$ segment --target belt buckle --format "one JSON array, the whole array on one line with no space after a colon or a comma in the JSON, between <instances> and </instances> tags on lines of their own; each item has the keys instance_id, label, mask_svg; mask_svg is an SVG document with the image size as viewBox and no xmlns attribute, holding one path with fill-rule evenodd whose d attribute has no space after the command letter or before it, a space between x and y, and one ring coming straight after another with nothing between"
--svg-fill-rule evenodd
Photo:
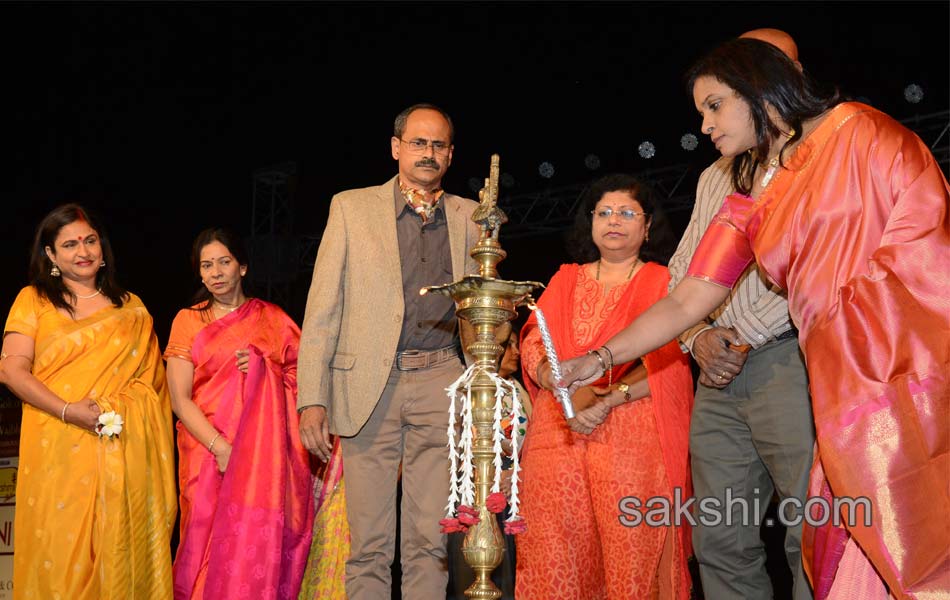
<instances>
[{"instance_id":1,"label":"belt buckle","mask_svg":"<svg viewBox=\"0 0 950 600\"><path fill-rule=\"evenodd\" d=\"M406 371L417 370L426 366L427 360L426 353L418 350L407 350L402 352L397 353L396 364L397 362L397 370ZM420 358L424 359L421 365L417 362L410 361L409 365L404 364L403 359L418 359Z\"/></svg>"}]
</instances>

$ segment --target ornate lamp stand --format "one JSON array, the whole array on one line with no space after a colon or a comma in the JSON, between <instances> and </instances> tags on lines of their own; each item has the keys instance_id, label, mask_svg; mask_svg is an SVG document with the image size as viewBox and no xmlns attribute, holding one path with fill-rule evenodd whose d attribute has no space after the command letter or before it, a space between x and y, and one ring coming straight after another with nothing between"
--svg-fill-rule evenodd
<instances>
[{"instance_id":1,"label":"ornate lamp stand","mask_svg":"<svg viewBox=\"0 0 950 600\"><path fill-rule=\"evenodd\" d=\"M480 239L469 253L479 265L479 275L470 275L450 284L423 288L420 293L436 293L452 297L456 304L458 317L471 324L475 332L475 340L466 349L476 359L477 373L469 386L472 400L472 418L474 429L472 451L475 480L475 505L480 521L468 529L462 549L466 561L475 573L475 582L465 593L469 598L498 599L502 594L490 579L491 572L501 563L504 550L504 539L494 516L485 506L494 478L494 456L493 430L495 407L496 385L485 371L497 374L498 361L505 349L495 341L495 329L517 316L516 308L529 301L531 292L544 285L533 281L519 282L498 279L497 264L507 256L498 241L499 228L508 218L497 205L500 157L495 153L491 158L490 176L486 181L486 187L479 192L480 206L471 217L482 229Z\"/></svg>"}]
</instances>

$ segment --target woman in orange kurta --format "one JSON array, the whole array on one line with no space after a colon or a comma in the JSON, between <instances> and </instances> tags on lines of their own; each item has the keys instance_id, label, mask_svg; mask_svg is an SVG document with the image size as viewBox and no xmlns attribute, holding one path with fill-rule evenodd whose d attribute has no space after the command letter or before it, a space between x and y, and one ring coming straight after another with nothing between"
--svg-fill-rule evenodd
<instances>
[{"instance_id":1,"label":"woman in orange kurta","mask_svg":"<svg viewBox=\"0 0 950 600\"><path fill-rule=\"evenodd\" d=\"M644 356L642 362L615 365L612 373L573 394L578 416L568 423L552 393L550 366L546 361L534 315L523 328L523 370L534 408L523 451L521 509L528 529L518 539L517 598L553 600L656 598L688 599L691 587L686 560L689 550L689 528L647 522L644 513L664 500L672 507L676 496L688 499L688 430L693 391L688 363L675 342ZM563 265L539 300L561 358L576 357L601 344L666 293L669 276L664 266L642 260L650 254L644 244L656 222L651 190L630 176L608 176L591 185L577 218L581 259L590 263ZM639 508L629 501L620 507L623 498L637 499Z\"/></svg>"},{"instance_id":2,"label":"woman in orange kurta","mask_svg":"<svg viewBox=\"0 0 950 600\"><path fill-rule=\"evenodd\" d=\"M204 287L196 305L179 312L173 323L166 355L173 407L178 417L179 477L181 500L181 539L174 565L175 599L260 598L297 599L310 544L313 511L312 476L307 453L297 435L296 392L296 366L300 329L278 306L244 296L242 281L248 262L238 239L227 230L211 229L201 232L194 243L193 262Z\"/></svg>"},{"instance_id":3,"label":"woman in orange kurta","mask_svg":"<svg viewBox=\"0 0 950 600\"><path fill-rule=\"evenodd\" d=\"M920 139L889 117L865 105L821 98L787 58L767 43L737 39L718 48L696 65L690 74L695 104L704 117L703 127L724 155L734 156L734 182L741 193L730 196L704 237L684 282L669 297L605 345L617 356L636 355L673 337L722 301L738 274L754 259L774 283L788 290L790 310L807 363L816 424L817 450L810 496L867 499L871 505L868 523L862 510L842 527L805 525L802 554L817 598L935 598L950 595L950 497L948 493L950 326L948 271L950 264L950 187L933 157ZM565 364L565 381L583 380L598 373L594 359ZM751 149L765 160L744 153Z\"/></svg>"},{"instance_id":4,"label":"woman in orange kurta","mask_svg":"<svg viewBox=\"0 0 950 600\"><path fill-rule=\"evenodd\" d=\"M58 207L43 219L36 234L30 268L32 285L21 290L6 320L0 366L0 380L25 402L23 408L15 521L14 598L80 600L171 599L170 539L176 512L171 415L162 362L150 315L138 297L123 290L115 281L114 261L105 232L84 209L74 204ZM125 424L114 438L95 435L101 413L117 412Z\"/></svg>"}]
</instances>

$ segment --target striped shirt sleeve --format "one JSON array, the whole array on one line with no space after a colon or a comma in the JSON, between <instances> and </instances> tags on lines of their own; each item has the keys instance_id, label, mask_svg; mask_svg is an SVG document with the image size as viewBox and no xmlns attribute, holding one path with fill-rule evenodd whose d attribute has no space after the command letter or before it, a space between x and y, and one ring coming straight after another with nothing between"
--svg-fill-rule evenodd
<instances>
[{"instance_id":1,"label":"striped shirt sleeve","mask_svg":"<svg viewBox=\"0 0 950 600\"><path fill-rule=\"evenodd\" d=\"M684 351L690 351L696 336L703 331L712 327L734 327L741 338L756 349L790 329L787 301L782 291L768 283L753 263L741 277L725 302L709 315L707 319L684 332L678 339ZM669 264L671 278L670 290L685 277L689 264L707 227L720 209L725 198L734 191L731 182L731 160L724 157L716 161L701 174L697 187L696 201L686 230Z\"/></svg>"}]
</instances>

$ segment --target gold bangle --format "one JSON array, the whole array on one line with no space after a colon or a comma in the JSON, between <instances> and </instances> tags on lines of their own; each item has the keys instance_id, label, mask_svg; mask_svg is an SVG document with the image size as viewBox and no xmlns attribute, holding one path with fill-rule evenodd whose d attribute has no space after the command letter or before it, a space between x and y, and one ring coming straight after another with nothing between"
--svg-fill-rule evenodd
<instances>
[{"instance_id":1,"label":"gold bangle","mask_svg":"<svg viewBox=\"0 0 950 600\"><path fill-rule=\"evenodd\" d=\"M613 355L610 349L605 345L601 347L607 354L608 360L607 374L608 376L608 386L612 385L612 373L614 366L614 360Z\"/></svg>"},{"instance_id":2,"label":"gold bangle","mask_svg":"<svg viewBox=\"0 0 950 600\"><path fill-rule=\"evenodd\" d=\"M34 359L29 355L17 354L11 354L0 352L0 360L16 357L23 358L32 364Z\"/></svg>"},{"instance_id":3,"label":"gold bangle","mask_svg":"<svg viewBox=\"0 0 950 600\"><path fill-rule=\"evenodd\" d=\"M213 447L216 442L222 433L218 432L209 443L208 445L208 449L213 455Z\"/></svg>"},{"instance_id":4,"label":"gold bangle","mask_svg":"<svg viewBox=\"0 0 950 600\"><path fill-rule=\"evenodd\" d=\"M601 366L602 370L602 374L606 372L607 368L606 363L600 353L595 350L587 350L587 354L595 356L598 360Z\"/></svg>"},{"instance_id":5,"label":"gold bangle","mask_svg":"<svg viewBox=\"0 0 950 600\"><path fill-rule=\"evenodd\" d=\"M612 368L614 364L614 360L612 352L606 345L604 345L600 347L607 353L609 361L610 367Z\"/></svg>"},{"instance_id":6,"label":"gold bangle","mask_svg":"<svg viewBox=\"0 0 950 600\"><path fill-rule=\"evenodd\" d=\"M63 423L67 423L65 418L67 410L69 406L69 402L64 402L64 405L61 412L61 419Z\"/></svg>"}]
</instances>

